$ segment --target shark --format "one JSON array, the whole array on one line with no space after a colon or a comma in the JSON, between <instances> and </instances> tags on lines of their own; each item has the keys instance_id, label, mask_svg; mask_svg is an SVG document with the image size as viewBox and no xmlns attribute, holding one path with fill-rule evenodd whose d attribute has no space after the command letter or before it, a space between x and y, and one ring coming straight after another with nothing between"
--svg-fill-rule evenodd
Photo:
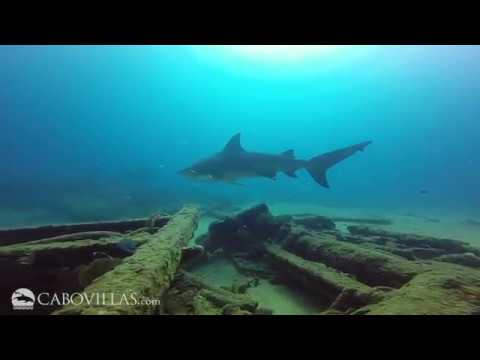
<instances>
[{"instance_id":1,"label":"shark","mask_svg":"<svg viewBox=\"0 0 480 360\"><path fill-rule=\"evenodd\" d=\"M238 185L244 185L236 181L242 178L261 177L275 180L279 171L293 178L297 178L296 171L305 168L315 181L320 185L326 188L330 188L327 176L327 170L359 151L363 151L372 141L367 141L319 155L307 160L296 159L294 150L290 149L278 154L271 154L246 151L241 144L241 134L237 132L228 142L221 151L178 172L185 177L195 180L218 181Z\"/></svg>"}]
</instances>

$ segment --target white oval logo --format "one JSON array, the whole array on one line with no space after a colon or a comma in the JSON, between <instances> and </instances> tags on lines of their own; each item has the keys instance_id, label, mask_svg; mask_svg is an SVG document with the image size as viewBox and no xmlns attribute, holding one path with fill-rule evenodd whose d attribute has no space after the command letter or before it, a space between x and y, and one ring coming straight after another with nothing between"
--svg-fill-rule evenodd
<instances>
[{"instance_id":1,"label":"white oval logo","mask_svg":"<svg viewBox=\"0 0 480 360\"><path fill-rule=\"evenodd\" d=\"M33 308L35 301L35 296L33 292L29 289L25 288L21 288L14 291L11 298L12 304L14 310L33 310Z\"/></svg>"}]
</instances>

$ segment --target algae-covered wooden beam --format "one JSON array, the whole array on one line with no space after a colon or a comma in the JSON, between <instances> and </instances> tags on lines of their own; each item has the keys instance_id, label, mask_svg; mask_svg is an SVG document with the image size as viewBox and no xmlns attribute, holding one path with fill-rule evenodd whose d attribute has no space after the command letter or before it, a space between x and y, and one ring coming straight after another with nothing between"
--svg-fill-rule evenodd
<instances>
[{"instance_id":1,"label":"algae-covered wooden beam","mask_svg":"<svg viewBox=\"0 0 480 360\"><path fill-rule=\"evenodd\" d=\"M408 284L397 290L380 302L368 305L354 312L355 315L473 315L480 315L480 271L453 264L449 264L432 262L431 269L414 277Z\"/></svg>"},{"instance_id":2,"label":"algae-covered wooden beam","mask_svg":"<svg viewBox=\"0 0 480 360\"><path fill-rule=\"evenodd\" d=\"M59 242L65 242L90 239L88 240L95 240L108 237L117 236L121 236L122 234L118 232L106 231L90 231L88 232L84 232L61 235L57 236L28 242L28 245L37 244L43 244Z\"/></svg>"},{"instance_id":3,"label":"algae-covered wooden beam","mask_svg":"<svg viewBox=\"0 0 480 360\"><path fill-rule=\"evenodd\" d=\"M163 227L169 220L169 216L157 216L150 218L131 219L118 221L109 221L86 223L72 224L52 225L37 227L31 227L12 229L8 229L0 230L0 245L7 245L55 237L74 233L106 231L123 233L139 229L148 226Z\"/></svg>"},{"instance_id":4,"label":"algae-covered wooden beam","mask_svg":"<svg viewBox=\"0 0 480 360\"><path fill-rule=\"evenodd\" d=\"M390 225L394 223L391 219L383 218L361 218L339 217L330 217L330 219L334 222L340 222L355 223L362 224L383 225Z\"/></svg>"},{"instance_id":5,"label":"algae-covered wooden beam","mask_svg":"<svg viewBox=\"0 0 480 360\"><path fill-rule=\"evenodd\" d=\"M166 313L174 315L203 315L252 314L256 312L258 303L251 298L246 294L239 294L223 289L214 287L208 284L199 277L185 271L179 271L176 275L171 287L168 291L165 300L166 304Z\"/></svg>"},{"instance_id":6,"label":"algae-covered wooden beam","mask_svg":"<svg viewBox=\"0 0 480 360\"><path fill-rule=\"evenodd\" d=\"M398 288L407 282L416 274L422 270L421 265L404 259L401 257L382 251L365 247L350 243L339 241L333 236L328 234L313 234L304 235L297 237L292 237L287 244L287 249L308 260L320 262L328 266L353 275L362 282L371 286L388 286Z\"/></svg>"},{"instance_id":7,"label":"algae-covered wooden beam","mask_svg":"<svg viewBox=\"0 0 480 360\"><path fill-rule=\"evenodd\" d=\"M60 267L73 267L82 264L86 264L94 260L96 253L103 256L122 257L129 255L118 245L127 238L137 246L145 243L149 238L150 234L146 233L139 233L135 235L126 237L121 234L117 234L97 239L83 239L74 241L50 242L37 241L4 246L0 246L0 258L3 264L9 264L16 263L29 266L47 268Z\"/></svg>"},{"instance_id":8,"label":"algae-covered wooden beam","mask_svg":"<svg viewBox=\"0 0 480 360\"><path fill-rule=\"evenodd\" d=\"M315 295L319 296L319 300L323 301L327 305L332 305L339 310L345 311L351 308L358 308L377 301L381 300L381 291L377 291L367 285L360 282L353 277L329 267L321 263L306 260L287 251L276 245L267 245L265 249L274 268L278 270L282 275Z\"/></svg>"},{"instance_id":9,"label":"algae-covered wooden beam","mask_svg":"<svg viewBox=\"0 0 480 360\"><path fill-rule=\"evenodd\" d=\"M380 218L376 217L368 218L369 217L361 218L351 217L329 216L319 216L315 214L311 213L298 213L292 215L296 221L303 218L316 218L320 217L334 222L338 222L357 223L361 224L384 225L389 225L393 224L393 220L386 218Z\"/></svg>"},{"instance_id":10,"label":"algae-covered wooden beam","mask_svg":"<svg viewBox=\"0 0 480 360\"><path fill-rule=\"evenodd\" d=\"M426 236L415 234L391 232L380 229L364 226L349 226L348 229L351 234L369 237L382 237L408 247L420 247L436 249L441 249L448 253L461 253L470 252L480 257L480 248L472 246L468 243L462 241L450 239L431 237L433 236Z\"/></svg>"},{"instance_id":11,"label":"algae-covered wooden beam","mask_svg":"<svg viewBox=\"0 0 480 360\"><path fill-rule=\"evenodd\" d=\"M98 278L79 295L71 304L53 313L59 315L86 315L91 314L95 315L108 314L156 314L162 312L163 296L169 287L181 261L182 248L186 246L193 235L198 223L198 209L191 207L185 207L172 217L168 223L156 233L151 236L148 242L139 247L134 254L126 259L111 271Z\"/></svg>"}]
</instances>

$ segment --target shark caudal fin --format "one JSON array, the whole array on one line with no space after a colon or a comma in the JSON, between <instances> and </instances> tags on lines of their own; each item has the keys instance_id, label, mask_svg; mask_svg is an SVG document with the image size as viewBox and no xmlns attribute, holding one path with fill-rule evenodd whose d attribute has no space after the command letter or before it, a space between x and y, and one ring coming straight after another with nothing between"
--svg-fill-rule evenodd
<instances>
[{"instance_id":1,"label":"shark caudal fin","mask_svg":"<svg viewBox=\"0 0 480 360\"><path fill-rule=\"evenodd\" d=\"M358 144L345 148L337 150L317 156L313 158L308 161L305 167L306 169L314 179L318 183L324 187L329 188L329 186L326 174L327 170L339 162L349 157L358 151L363 151L365 147L369 145L372 141L367 141L362 143Z\"/></svg>"}]
</instances>

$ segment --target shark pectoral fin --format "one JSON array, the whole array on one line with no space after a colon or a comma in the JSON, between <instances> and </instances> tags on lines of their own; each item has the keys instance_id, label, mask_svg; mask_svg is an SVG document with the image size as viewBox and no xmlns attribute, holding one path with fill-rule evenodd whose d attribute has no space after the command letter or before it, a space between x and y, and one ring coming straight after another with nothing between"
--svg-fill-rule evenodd
<instances>
[{"instance_id":1,"label":"shark pectoral fin","mask_svg":"<svg viewBox=\"0 0 480 360\"><path fill-rule=\"evenodd\" d=\"M330 188L326 174L326 171L324 171L319 173L318 173L314 179L318 183L322 186L326 188Z\"/></svg>"},{"instance_id":2,"label":"shark pectoral fin","mask_svg":"<svg viewBox=\"0 0 480 360\"><path fill-rule=\"evenodd\" d=\"M284 171L284 173L288 176L293 178L297 178L298 176L296 175L294 170L289 170L291 171Z\"/></svg>"}]
</instances>

